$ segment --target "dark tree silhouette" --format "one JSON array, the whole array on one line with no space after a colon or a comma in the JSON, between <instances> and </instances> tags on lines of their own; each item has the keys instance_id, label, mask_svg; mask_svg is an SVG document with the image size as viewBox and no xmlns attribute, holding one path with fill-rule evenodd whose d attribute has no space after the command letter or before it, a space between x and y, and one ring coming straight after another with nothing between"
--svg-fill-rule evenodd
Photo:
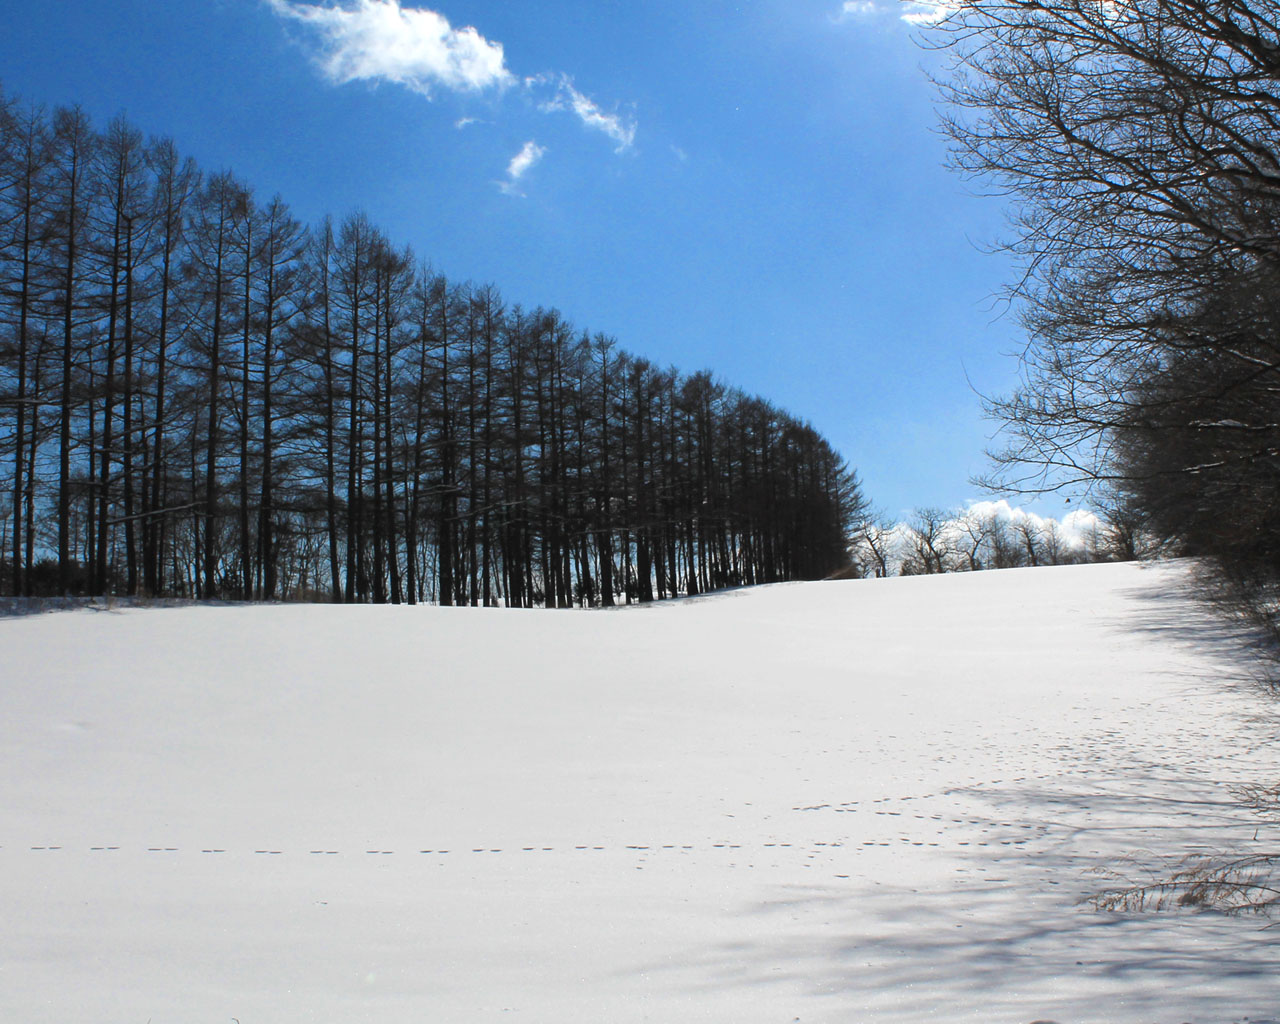
<instances>
[{"instance_id":1,"label":"dark tree silhouette","mask_svg":"<svg viewBox=\"0 0 1280 1024\"><path fill-rule=\"evenodd\" d=\"M122 117L97 134L80 110L27 111L0 101L0 474L4 474L2 586L15 593L139 593L233 599L288 599L562 607L656 600L725 586L824 576L842 565L863 504L856 476L815 429L764 401L727 388L706 371L689 376L624 353L610 337L579 331L554 309L506 306L496 287L453 283L401 250L361 212L305 230L278 197L263 205L232 172L204 175L167 140L148 142Z\"/></svg>"},{"instance_id":2,"label":"dark tree silhouette","mask_svg":"<svg viewBox=\"0 0 1280 1024\"><path fill-rule=\"evenodd\" d=\"M1074 0L959 0L931 37L955 57L942 89L952 103L946 121L959 168L996 186L1014 203L1012 248L1023 260L1025 275L1012 290L1022 309L1029 338L1020 388L990 405L1006 425L990 484L1024 493L1077 485L1128 508L1113 520L1132 521L1130 549L1138 550L1143 529L1181 550L1209 557L1233 575L1261 575L1280 581L1280 540L1272 521L1280 452L1280 356L1275 303L1280 270L1280 6L1272 0L1195 3L1185 0L1085 3Z\"/></svg>"}]
</instances>

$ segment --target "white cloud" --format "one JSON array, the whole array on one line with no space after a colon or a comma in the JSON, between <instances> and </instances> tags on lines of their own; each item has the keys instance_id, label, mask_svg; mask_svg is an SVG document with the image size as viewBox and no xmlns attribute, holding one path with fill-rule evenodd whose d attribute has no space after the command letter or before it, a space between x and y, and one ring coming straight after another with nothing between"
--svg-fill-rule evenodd
<instances>
[{"instance_id":1,"label":"white cloud","mask_svg":"<svg viewBox=\"0 0 1280 1024\"><path fill-rule=\"evenodd\" d=\"M835 21L845 21L855 19L865 19L890 15L896 11L901 21L914 26L923 26L935 24L943 19L956 8L955 0L874 0L844 0Z\"/></svg>"},{"instance_id":2,"label":"white cloud","mask_svg":"<svg viewBox=\"0 0 1280 1024\"><path fill-rule=\"evenodd\" d=\"M995 519L1007 526L1018 528L1024 523L1039 536L1055 530L1064 546L1075 551L1083 551L1095 538L1095 534L1104 527L1100 519L1092 510L1080 509L1068 513L1060 520L1049 517L1043 517L1019 507L1011 506L1004 498L996 501L983 501L971 503L954 521L955 528L962 529L966 523Z\"/></svg>"},{"instance_id":3,"label":"white cloud","mask_svg":"<svg viewBox=\"0 0 1280 1024\"><path fill-rule=\"evenodd\" d=\"M519 189L519 183L528 171L539 163L547 150L531 140L525 143L521 151L514 156L507 167L507 179L498 183L500 189L507 195L523 196Z\"/></svg>"},{"instance_id":4,"label":"white cloud","mask_svg":"<svg viewBox=\"0 0 1280 1024\"><path fill-rule=\"evenodd\" d=\"M361 80L394 82L429 97L436 88L467 92L506 87L515 81L506 67L502 43L486 40L474 27L454 28L443 15L425 8L402 7L399 0L348 0L336 5L302 3L291 0L265 0L278 15L309 27L321 37L317 60L328 79L340 84Z\"/></svg>"},{"instance_id":5,"label":"white cloud","mask_svg":"<svg viewBox=\"0 0 1280 1024\"><path fill-rule=\"evenodd\" d=\"M530 169L539 162L545 154L546 150L531 140L525 144L521 151L512 159L508 167L508 176L517 181Z\"/></svg>"},{"instance_id":6,"label":"white cloud","mask_svg":"<svg viewBox=\"0 0 1280 1024\"><path fill-rule=\"evenodd\" d=\"M585 127L602 132L616 143L616 152L622 152L630 148L634 143L637 127L633 120L614 113L606 113L591 99L577 90L569 76L561 74L557 76L536 76L525 81L532 87L554 82L556 94L539 106L544 111L571 111Z\"/></svg>"},{"instance_id":7,"label":"white cloud","mask_svg":"<svg viewBox=\"0 0 1280 1024\"><path fill-rule=\"evenodd\" d=\"M944 0L914 0L903 5L904 11L901 16L901 20L912 25L933 25L943 20L956 9L957 4Z\"/></svg>"},{"instance_id":8,"label":"white cloud","mask_svg":"<svg viewBox=\"0 0 1280 1024\"><path fill-rule=\"evenodd\" d=\"M310 3L299 0L263 0L278 16L301 25L316 36L315 61L328 79L338 85L355 81L394 82L429 98L438 88L464 93L507 88L518 81L506 66L503 44L484 38L474 27L454 28L444 15L429 9L402 5L401 0L332 0ZM576 89L569 74L551 73L524 78L526 88L552 93L537 106L542 112L565 111L573 113L585 128L603 133L614 142L617 153L633 147L637 127L633 118L605 111L592 99ZM461 117L454 124L460 130L478 122L474 117Z\"/></svg>"}]
</instances>

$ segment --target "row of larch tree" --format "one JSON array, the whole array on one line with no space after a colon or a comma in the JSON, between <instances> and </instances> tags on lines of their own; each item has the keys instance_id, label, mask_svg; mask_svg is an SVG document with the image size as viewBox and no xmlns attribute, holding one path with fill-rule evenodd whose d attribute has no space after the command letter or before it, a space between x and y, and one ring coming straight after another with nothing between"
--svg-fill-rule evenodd
<instances>
[{"instance_id":1,"label":"row of larch tree","mask_svg":"<svg viewBox=\"0 0 1280 1024\"><path fill-rule=\"evenodd\" d=\"M2 592L176 595L189 597L563 606L649 600L736 585L823 576L845 563L850 529L863 506L856 477L817 431L764 401L727 388L707 373L684 376L621 351L612 338L577 331L553 310L506 306L495 288L452 283L391 241L361 213L306 229L278 197L264 203L231 173L204 174L168 140L147 140L122 117L99 132L80 109L40 110L0 96L0 519Z\"/></svg>"}]
</instances>

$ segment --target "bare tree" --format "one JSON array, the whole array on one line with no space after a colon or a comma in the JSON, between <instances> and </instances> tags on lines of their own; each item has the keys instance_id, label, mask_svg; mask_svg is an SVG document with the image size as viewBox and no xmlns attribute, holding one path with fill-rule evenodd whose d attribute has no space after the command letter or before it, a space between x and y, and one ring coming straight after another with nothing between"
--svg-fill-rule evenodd
<instances>
[{"instance_id":1,"label":"bare tree","mask_svg":"<svg viewBox=\"0 0 1280 1024\"><path fill-rule=\"evenodd\" d=\"M143 575L148 592L161 593L165 547L172 529L167 470L169 466L167 432L172 411L169 406L170 360L175 305L178 297L182 248L189 207L200 188L200 174L191 160L182 160L172 140L162 139L151 143L146 154L153 176L151 216L155 238L152 249L155 298L157 302L152 376L154 392L151 417L152 432L148 451L149 471L144 473Z\"/></svg>"},{"instance_id":2,"label":"bare tree","mask_svg":"<svg viewBox=\"0 0 1280 1024\"><path fill-rule=\"evenodd\" d=\"M957 0L931 35L954 61L940 88L951 104L945 119L957 167L1009 197L1013 206L1008 247L1021 259L1023 274L1010 288L1028 333L1019 387L989 402L989 411L1006 422L989 485L1026 494L1073 486L1115 497L1124 508L1107 543L1121 558L1137 555L1149 538L1184 553L1206 556L1251 594L1280 588L1280 527L1273 513L1280 495L1280 61L1280 4L1275 0L1081 2L1077 0Z\"/></svg>"},{"instance_id":3,"label":"bare tree","mask_svg":"<svg viewBox=\"0 0 1280 1024\"><path fill-rule=\"evenodd\" d=\"M1040 531L1037 524L1029 517L1024 516L1015 521L1013 530L1025 554L1027 564L1033 567L1040 566L1042 553Z\"/></svg>"},{"instance_id":4,"label":"bare tree","mask_svg":"<svg viewBox=\"0 0 1280 1024\"><path fill-rule=\"evenodd\" d=\"M966 567L971 571L978 571L988 567L990 560L987 551L997 524L997 518L994 513L978 514L971 511L959 516L957 522L957 544L963 546L962 552L966 561Z\"/></svg>"},{"instance_id":5,"label":"bare tree","mask_svg":"<svg viewBox=\"0 0 1280 1024\"><path fill-rule=\"evenodd\" d=\"M139 132L121 117L99 135L79 110L23 115L0 93L0 558L6 561L0 587L32 591L34 555L58 547L59 577L36 580L39 591L151 592L210 597L399 600L556 607L691 594L730 584L822 577L846 564L851 530L866 512L856 474L810 425L754 396L727 389L705 371L688 377L623 353L610 339L577 330L554 310L508 308L493 286L458 285L421 267L360 213L308 235L278 198L262 206L230 171L206 178L166 140L143 146Z\"/></svg>"},{"instance_id":6,"label":"bare tree","mask_svg":"<svg viewBox=\"0 0 1280 1024\"><path fill-rule=\"evenodd\" d=\"M855 547L862 559L868 563L873 575L877 578L887 578L891 573L891 564L896 523L883 510L875 510L868 513L865 519L859 524L854 537Z\"/></svg>"},{"instance_id":7,"label":"bare tree","mask_svg":"<svg viewBox=\"0 0 1280 1024\"><path fill-rule=\"evenodd\" d=\"M12 498L12 569L14 594L28 593L35 528L25 513L32 500L35 486L34 473L29 469L38 448L38 389L32 386L36 337L37 305L50 284L40 260L45 240L45 198L48 188L49 139L44 112L35 107L22 112L0 95L0 286L15 348L12 389L14 450Z\"/></svg>"},{"instance_id":8,"label":"bare tree","mask_svg":"<svg viewBox=\"0 0 1280 1024\"><path fill-rule=\"evenodd\" d=\"M1064 564L1071 560L1069 551L1057 520L1049 519L1043 523L1040 533L1041 543L1044 557L1048 564L1054 566Z\"/></svg>"},{"instance_id":9,"label":"bare tree","mask_svg":"<svg viewBox=\"0 0 1280 1024\"><path fill-rule=\"evenodd\" d=\"M97 141L87 115L79 107L57 110L53 117L51 173L52 240L55 247L60 283L56 301L62 329L61 378L59 394L58 447L59 454L57 519L58 589L62 594L71 591L74 570L71 548L72 457L73 417L77 404L74 389L81 310L77 292L81 282L81 260L89 212L88 180L91 160Z\"/></svg>"},{"instance_id":10,"label":"bare tree","mask_svg":"<svg viewBox=\"0 0 1280 1024\"><path fill-rule=\"evenodd\" d=\"M1012 250L1021 257L1025 274L1010 291L1020 301L1031 341L1023 356L1023 386L990 406L1008 425L991 482L1012 490L1033 491L1124 476L1115 459L1116 432L1143 403L1142 386L1163 368L1167 348L1195 332L1193 311L1203 295L1223 281L1280 266L1280 234L1275 230L1280 189L1280 77L1274 55L1280 47L1280 5L1270 0L1207 4L1178 0L1146 0L1117 4L1054 0L960 0L935 30L932 42L952 52L952 71L941 87L951 106L944 123L953 140L956 167L991 184L1014 202ZM1233 356L1259 368L1276 366L1274 356L1236 350Z\"/></svg>"},{"instance_id":11,"label":"bare tree","mask_svg":"<svg viewBox=\"0 0 1280 1024\"><path fill-rule=\"evenodd\" d=\"M951 549L947 535L949 526L954 517L953 513L934 507L916 508L908 525L909 534L916 571L925 574L940 574L948 571Z\"/></svg>"}]
</instances>

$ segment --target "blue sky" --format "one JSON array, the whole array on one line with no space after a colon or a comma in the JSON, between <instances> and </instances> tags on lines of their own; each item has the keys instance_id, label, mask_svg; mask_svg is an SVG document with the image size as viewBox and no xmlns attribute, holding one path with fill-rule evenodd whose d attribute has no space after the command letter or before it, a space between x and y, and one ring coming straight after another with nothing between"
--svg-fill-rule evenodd
<instances>
[{"instance_id":1,"label":"blue sky","mask_svg":"<svg viewBox=\"0 0 1280 1024\"><path fill-rule=\"evenodd\" d=\"M557 307L577 327L612 334L633 353L689 371L704 368L811 421L858 469L870 498L893 515L917 505L957 506L984 496L971 483L994 425L983 420L975 392L1008 390L1016 376L1017 322L992 299L1015 271L1004 257L984 251L1003 232L1003 208L947 171L923 51L896 10L833 0L541 0L440 0L415 8L405 0L44 0L8 6L0 39L0 79L8 91L49 105L79 102L100 123L123 111L147 134L169 134L207 170L231 168L266 198L278 191L306 221L359 209L452 278L496 283L508 301ZM1062 509L1052 500L1034 507L1050 515Z\"/></svg>"}]
</instances>

